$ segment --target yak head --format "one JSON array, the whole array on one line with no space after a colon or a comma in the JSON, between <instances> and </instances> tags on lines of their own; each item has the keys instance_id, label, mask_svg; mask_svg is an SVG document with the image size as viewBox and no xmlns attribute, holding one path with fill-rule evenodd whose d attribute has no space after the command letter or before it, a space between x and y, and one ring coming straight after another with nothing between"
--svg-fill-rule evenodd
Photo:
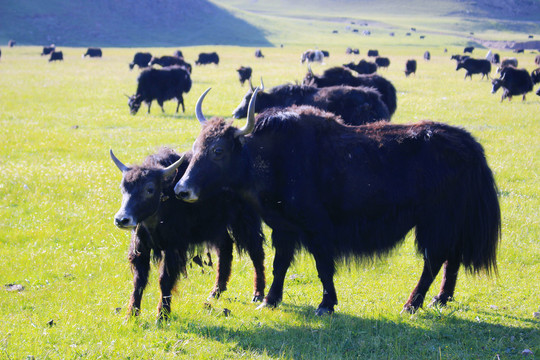
<instances>
[{"instance_id":1,"label":"yak head","mask_svg":"<svg viewBox=\"0 0 540 360\"><path fill-rule=\"evenodd\" d=\"M184 156L168 167L125 166L110 149L110 155L112 160L122 173L121 189L122 197L121 207L114 217L114 222L117 227L128 230L134 228L140 223L144 221L157 212L162 199L162 192L165 187L170 186L175 177L178 168L184 160Z\"/></svg>"},{"instance_id":2,"label":"yak head","mask_svg":"<svg viewBox=\"0 0 540 360\"><path fill-rule=\"evenodd\" d=\"M138 111L141 105L142 101L142 96L138 94L130 96L126 95L128 98L128 105L130 109L130 113L133 115L135 115Z\"/></svg>"},{"instance_id":3,"label":"yak head","mask_svg":"<svg viewBox=\"0 0 540 360\"><path fill-rule=\"evenodd\" d=\"M492 82L492 88L491 93L493 94L497 92L499 88L503 85L503 80L501 79L493 79Z\"/></svg>"},{"instance_id":4,"label":"yak head","mask_svg":"<svg viewBox=\"0 0 540 360\"><path fill-rule=\"evenodd\" d=\"M256 88L251 96L246 124L239 129L232 126L232 122L219 118L206 119L202 112L202 101L210 89L206 90L199 99L196 106L196 115L202 126L201 132L193 144L191 161L179 182L175 185L174 191L178 199L191 203L195 202L205 197L221 191L226 191L239 186L245 180L246 172L242 162L242 151L246 140L245 137L251 133L255 126L255 100L260 89Z\"/></svg>"},{"instance_id":5,"label":"yak head","mask_svg":"<svg viewBox=\"0 0 540 360\"><path fill-rule=\"evenodd\" d=\"M255 90L251 82L251 79L249 79L250 90L248 90L241 102L233 112L233 117L236 119L245 118L248 114L248 107L251 101L251 99ZM272 106L271 101L271 95L263 92L264 90L264 85L261 77L261 86L260 91L258 95L257 107L255 108L255 112L260 112L261 110Z\"/></svg>"}]
</instances>

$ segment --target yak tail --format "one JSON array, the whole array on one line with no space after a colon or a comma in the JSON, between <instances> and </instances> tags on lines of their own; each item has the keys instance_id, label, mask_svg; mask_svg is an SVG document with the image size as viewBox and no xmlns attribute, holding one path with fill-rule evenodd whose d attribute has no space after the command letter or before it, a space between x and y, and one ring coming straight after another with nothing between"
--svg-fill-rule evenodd
<instances>
[{"instance_id":1,"label":"yak tail","mask_svg":"<svg viewBox=\"0 0 540 360\"><path fill-rule=\"evenodd\" d=\"M469 180L464 218L462 241L462 263L467 271L477 273L484 271L488 274L497 273L496 255L501 236L501 216L498 198L498 192L492 172L483 157L481 162L470 177Z\"/></svg>"}]
</instances>

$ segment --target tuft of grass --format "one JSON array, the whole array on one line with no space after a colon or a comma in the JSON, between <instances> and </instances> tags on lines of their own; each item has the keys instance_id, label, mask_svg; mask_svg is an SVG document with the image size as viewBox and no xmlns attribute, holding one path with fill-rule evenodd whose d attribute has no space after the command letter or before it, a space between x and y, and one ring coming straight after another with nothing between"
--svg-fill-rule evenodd
<instances>
[{"instance_id":1,"label":"tuft of grass","mask_svg":"<svg viewBox=\"0 0 540 360\"><path fill-rule=\"evenodd\" d=\"M253 268L248 257L235 256L230 286L220 299L204 305L215 275L214 270L188 269L189 277L180 279L173 300L171 320L159 326L154 322L159 293L154 270L144 296L140 318L125 320L126 307L131 287L131 274L126 257L129 234L114 227L112 217L120 205L119 172L107 156L110 148L126 163L137 163L164 144L180 151L189 149L200 128L193 111L198 96L208 87L213 87L204 104L205 115L229 117L248 88L239 86L235 69L242 64L254 67L254 85L262 75L266 87L302 80L307 68L298 61L305 44L263 49L265 59L254 59L252 49L233 46L181 48L187 60L193 62L199 52L217 49L221 64L193 68L193 88L185 97L186 113L174 114L175 102L166 102L164 115L154 103L151 114L130 115L124 93L134 93L138 71L129 71L128 65L136 49L106 48L102 59L82 59L80 48L64 48L65 61L49 64L37 47L17 47L3 51L0 67L0 124L3 133L0 155L0 358L17 359L33 356L40 359L84 358L319 359L333 358L398 359L436 358L441 359L521 359L524 348L540 354L539 322L531 314L540 310L539 276L540 272L539 189L539 98L530 94L526 101L499 102L499 95L490 95L491 83L476 76L466 82L449 57L463 49L458 38L441 36L426 43L396 45L377 36L358 44L363 55L372 45L391 60L390 68L379 72L395 84L398 94L398 109L392 121L398 123L430 119L466 128L483 144L499 188L503 220L503 236L498 255L499 277L459 275L455 301L446 308L426 308L413 315L400 315L401 307L420 276L422 260L414 251L412 235L387 258L370 263L340 267L335 279L339 302L334 316L313 316L323 292L310 254L300 253L287 275L283 304L276 309L257 310L251 300ZM312 65L314 72L362 58L343 54L346 41L309 40L332 54L324 63ZM404 62L411 57L419 62L416 76L404 77ZM273 250L269 242L265 248L268 283L272 281ZM517 54L520 64L532 71L535 58L529 54ZM170 54L173 48L151 48L153 54ZM23 291L8 291L7 284L23 285ZM431 50L432 61L422 60L424 50ZM437 294L438 278L427 296Z\"/></svg>"}]
</instances>

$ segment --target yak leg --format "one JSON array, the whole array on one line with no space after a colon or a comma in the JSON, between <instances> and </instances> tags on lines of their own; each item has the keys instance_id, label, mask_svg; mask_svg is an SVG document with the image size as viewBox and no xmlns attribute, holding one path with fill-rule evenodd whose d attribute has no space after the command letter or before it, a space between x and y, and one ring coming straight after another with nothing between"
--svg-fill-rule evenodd
<instances>
[{"instance_id":1,"label":"yak leg","mask_svg":"<svg viewBox=\"0 0 540 360\"><path fill-rule=\"evenodd\" d=\"M128 306L128 316L139 316L143 292L148 282L148 278L150 267L150 249L143 245L141 237L146 235L139 231L133 231L129 253L129 261L130 261L133 274L133 291Z\"/></svg>"},{"instance_id":2,"label":"yak leg","mask_svg":"<svg viewBox=\"0 0 540 360\"><path fill-rule=\"evenodd\" d=\"M452 300L454 293L455 287L457 282L457 278L460 265L460 260L453 258L455 259L450 259L445 262L443 270L443 278L439 294L433 298L430 306L437 305L445 306L447 302Z\"/></svg>"},{"instance_id":3,"label":"yak leg","mask_svg":"<svg viewBox=\"0 0 540 360\"><path fill-rule=\"evenodd\" d=\"M250 257L254 267L254 292L252 302L258 302L263 301L265 289L266 282L265 281L264 250L262 245L263 239L259 237L258 242L252 246L248 246L248 253Z\"/></svg>"},{"instance_id":4,"label":"yak leg","mask_svg":"<svg viewBox=\"0 0 540 360\"><path fill-rule=\"evenodd\" d=\"M327 249L318 249L311 253L313 253L316 262L316 266L318 273L318 275L323 285L323 298L316 311L316 315L322 315L334 312L334 306L338 304L337 296L333 280L333 278L335 271L335 266L331 254L331 250Z\"/></svg>"},{"instance_id":5,"label":"yak leg","mask_svg":"<svg viewBox=\"0 0 540 360\"><path fill-rule=\"evenodd\" d=\"M162 111L162 113L165 113L163 105L164 105L163 101L159 100L157 100L158 103Z\"/></svg>"},{"instance_id":6,"label":"yak leg","mask_svg":"<svg viewBox=\"0 0 540 360\"><path fill-rule=\"evenodd\" d=\"M276 250L276 252L273 264L273 272L274 278L268 294L264 299L262 304L257 308L268 307L276 307L282 299L284 280L288 269L294 257L295 249L295 244L297 240L298 234L278 231L279 230L273 230L272 235L273 244Z\"/></svg>"},{"instance_id":7,"label":"yak leg","mask_svg":"<svg viewBox=\"0 0 540 360\"><path fill-rule=\"evenodd\" d=\"M417 285L410 295L402 310L411 313L415 313L417 309L422 307L426 294L430 286L437 275L445 259L439 256L434 256L428 253L424 258L424 268L420 279Z\"/></svg>"},{"instance_id":8,"label":"yak leg","mask_svg":"<svg viewBox=\"0 0 540 360\"><path fill-rule=\"evenodd\" d=\"M176 113L178 113L179 107L181 103L182 106L182 110L184 114L185 112L185 110L183 98L182 96L181 96L177 98L177 104Z\"/></svg>"},{"instance_id":9,"label":"yak leg","mask_svg":"<svg viewBox=\"0 0 540 360\"><path fill-rule=\"evenodd\" d=\"M176 251L166 250L163 253L163 258L161 266L159 279L161 294L161 298L157 308L158 314L158 321L166 319L169 317L171 310L171 305L172 291L181 271L184 267L183 262Z\"/></svg>"},{"instance_id":10,"label":"yak leg","mask_svg":"<svg viewBox=\"0 0 540 360\"><path fill-rule=\"evenodd\" d=\"M227 289L227 284L229 280L231 272L233 245L233 241L227 232L222 241L217 249L218 256L217 267L217 272L214 287L209 296L209 298L219 298L220 294Z\"/></svg>"},{"instance_id":11,"label":"yak leg","mask_svg":"<svg viewBox=\"0 0 540 360\"><path fill-rule=\"evenodd\" d=\"M147 109L148 107L147 113L150 114L151 104L152 102L151 101L147 103Z\"/></svg>"}]
</instances>

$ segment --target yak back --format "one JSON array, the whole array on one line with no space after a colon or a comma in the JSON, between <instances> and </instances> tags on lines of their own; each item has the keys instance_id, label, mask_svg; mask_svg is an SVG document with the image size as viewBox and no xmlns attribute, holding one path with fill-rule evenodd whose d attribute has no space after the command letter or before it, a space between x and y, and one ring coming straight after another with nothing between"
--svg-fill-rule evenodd
<instances>
[{"instance_id":1,"label":"yak back","mask_svg":"<svg viewBox=\"0 0 540 360\"><path fill-rule=\"evenodd\" d=\"M173 66L160 69L149 68L142 71L138 78L138 85L136 94L142 96L143 100L150 99L163 99L165 100L175 98L178 93L186 93L190 91L192 84L191 78L188 71L182 67L178 66Z\"/></svg>"}]
</instances>

